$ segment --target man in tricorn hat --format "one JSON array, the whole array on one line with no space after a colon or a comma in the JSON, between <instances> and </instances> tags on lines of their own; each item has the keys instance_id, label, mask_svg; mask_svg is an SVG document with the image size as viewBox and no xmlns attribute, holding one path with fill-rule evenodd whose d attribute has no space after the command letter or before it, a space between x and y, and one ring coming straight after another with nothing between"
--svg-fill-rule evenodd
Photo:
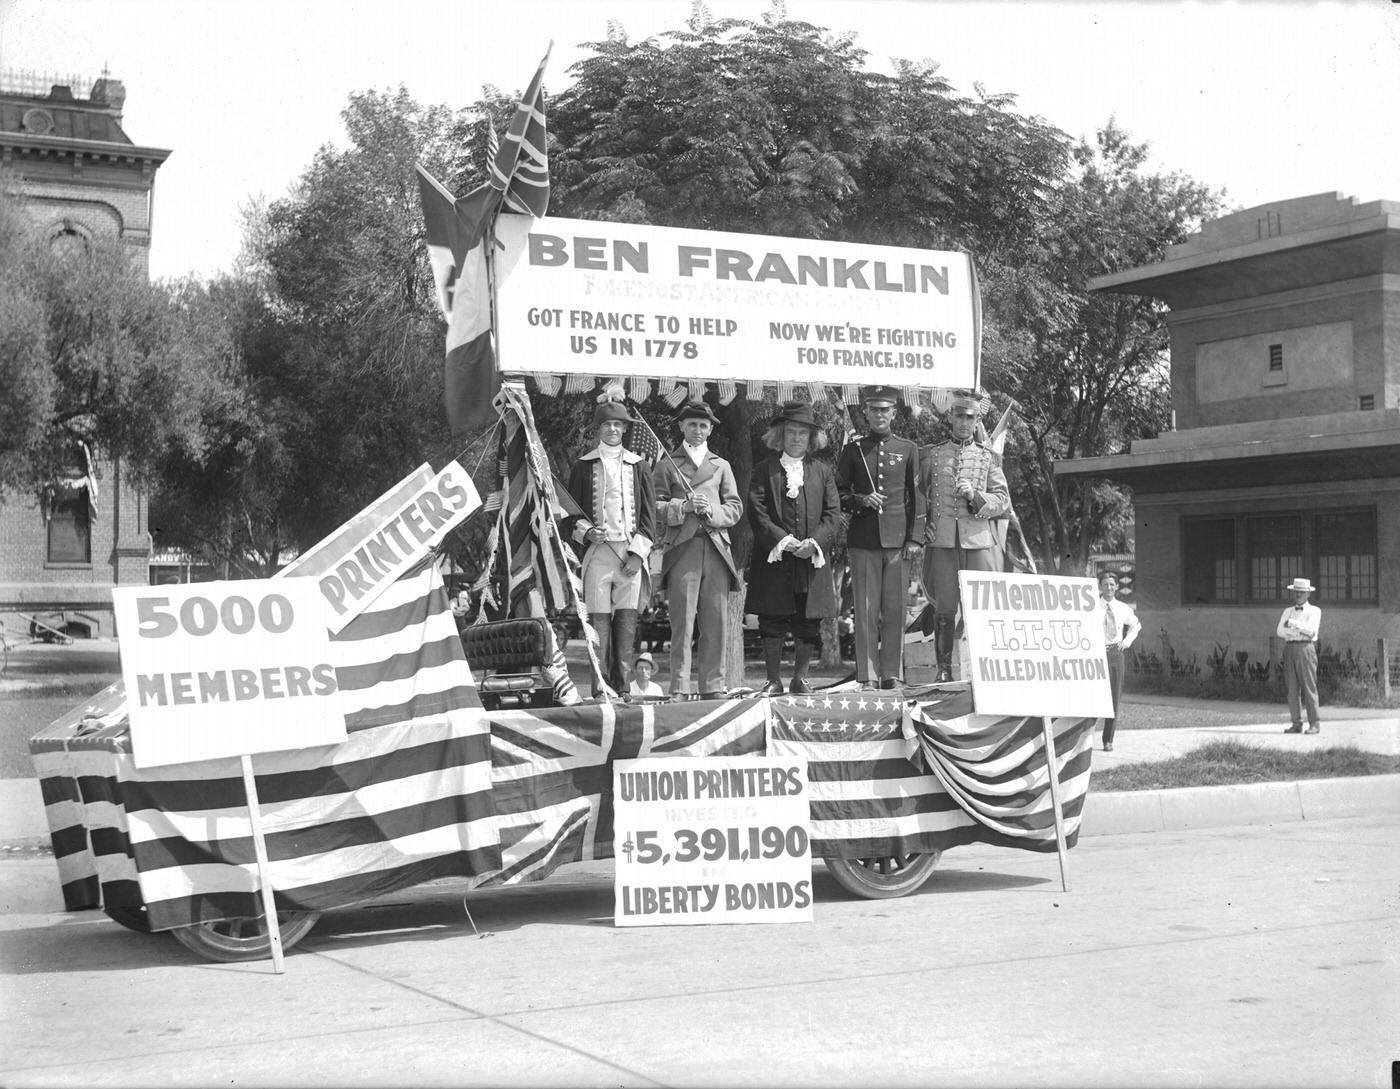
<instances>
[{"instance_id":1,"label":"man in tricorn hat","mask_svg":"<svg viewBox=\"0 0 1400 1089\"><path fill-rule=\"evenodd\" d=\"M845 446L837 462L836 479L842 510L851 513L847 542L854 600L854 628L857 681L893 690L901 682L905 603L911 562L920 554L924 522L924 498L917 486L918 448L913 442L893 435L891 427L898 401L897 391L888 385L866 389L863 399L869 434Z\"/></svg>"},{"instance_id":2,"label":"man in tricorn hat","mask_svg":"<svg viewBox=\"0 0 1400 1089\"><path fill-rule=\"evenodd\" d=\"M937 682L951 681L955 622L959 604L958 574L959 570L996 571L998 538L990 520L1005 514L1010 508L1009 489L998 458L990 447L976 441L975 428L984 408L984 397L979 391L959 390L953 392L945 420L951 437L925 449L919 487L927 502L927 518L924 537L923 575L925 590L934 599L935 647L938 664Z\"/></svg>"},{"instance_id":3,"label":"man in tricorn hat","mask_svg":"<svg viewBox=\"0 0 1400 1089\"><path fill-rule=\"evenodd\" d=\"M754 468L748 498L748 514L754 537L745 611L757 614L767 676L762 695L782 695L781 663L783 643L790 630L794 639L794 666L790 692L807 694L806 671L820 643L820 621L839 612L830 557L840 522L839 497L832 468L810 456L827 445L827 435L817 422L811 404L790 400L775 414L763 441L775 454Z\"/></svg>"},{"instance_id":4,"label":"man in tricorn hat","mask_svg":"<svg viewBox=\"0 0 1400 1089\"><path fill-rule=\"evenodd\" d=\"M571 469L567 490L584 514L565 523L562 530L586 548L581 564L585 606L599 638L598 655L603 674L593 676L593 696L602 696L604 678L615 693L622 694L633 648L640 604L650 598L647 561L655 535L655 509L652 476L642 457L622 445L633 420L618 392L606 391L592 416L599 444L579 458Z\"/></svg>"},{"instance_id":5,"label":"man in tricorn hat","mask_svg":"<svg viewBox=\"0 0 1400 1089\"><path fill-rule=\"evenodd\" d=\"M726 595L740 586L729 541L729 527L736 524L744 511L730 463L708 451L707 440L718 419L703 400L696 398L684 405L675 419L684 440L670 455L659 458L653 472L657 518L662 527L658 545L663 548L661 578L666 590L671 623L671 695L675 698L689 698L692 661L691 641L698 629L699 699L720 699L727 689L724 680Z\"/></svg>"}]
</instances>

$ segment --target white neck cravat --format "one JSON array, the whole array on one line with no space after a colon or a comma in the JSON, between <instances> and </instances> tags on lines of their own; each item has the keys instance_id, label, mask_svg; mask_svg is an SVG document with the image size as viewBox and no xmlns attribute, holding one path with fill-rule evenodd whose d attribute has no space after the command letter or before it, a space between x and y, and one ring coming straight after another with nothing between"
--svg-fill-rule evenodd
<instances>
[{"instance_id":1,"label":"white neck cravat","mask_svg":"<svg viewBox=\"0 0 1400 1089\"><path fill-rule=\"evenodd\" d=\"M784 452L779 460L786 474L786 497L795 498L799 495L804 482L804 458L791 458Z\"/></svg>"},{"instance_id":2,"label":"white neck cravat","mask_svg":"<svg viewBox=\"0 0 1400 1089\"><path fill-rule=\"evenodd\" d=\"M707 454L707 443L702 443L697 446L693 446L688 443L683 443L683 447L685 452L692 462L697 468L701 465Z\"/></svg>"}]
</instances>

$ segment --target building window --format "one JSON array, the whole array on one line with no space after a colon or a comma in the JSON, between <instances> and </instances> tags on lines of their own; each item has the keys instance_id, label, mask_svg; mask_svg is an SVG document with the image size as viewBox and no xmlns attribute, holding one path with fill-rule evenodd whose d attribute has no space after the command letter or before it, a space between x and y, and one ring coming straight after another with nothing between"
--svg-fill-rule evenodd
<instances>
[{"instance_id":1,"label":"building window","mask_svg":"<svg viewBox=\"0 0 1400 1089\"><path fill-rule=\"evenodd\" d=\"M1363 411L1369 411L1374 410L1375 404L1375 400L1374 395L1368 394L1359 396L1359 408Z\"/></svg>"},{"instance_id":2,"label":"building window","mask_svg":"<svg viewBox=\"0 0 1400 1089\"><path fill-rule=\"evenodd\" d=\"M1318 596L1325 601L1378 601L1377 572L1377 530L1374 510L1362 511L1332 512L1316 515L1314 528L1318 565Z\"/></svg>"},{"instance_id":3,"label":"building window","mask_svg":"<svg viewBox=\"0 0 1400 1089\"><path fill-rule=\"evenodd\" d=\"M1183 595L1186 603L1234 603L1238 597L1237 573L1235 545L1235 520L1231 518L1189 519L1183 522L1183 552L1184 562Z\"/></svg>"},{"instance_id":4,"label":"building window","mask_svg":"<svg viewBox=\"0 0 1400 1089\"><path fill-rule=\"evenodd\" d=\"M49 511L47 557L49 563L74 563L85 564L91 562L90 517L90 505L87 490L83 488L52 499Z\"/></svg>"},{"instance_id":5,"label":"building window","mask_svg":"<svg viewBox=\"0 0 1400 1089\"><path fill-rule=\"evenodd\" d=\"M1280 344L1274 344L1269 346L1269 372L1281 372L1283 369L1283 346Z\"/></svg>"},{"instance_id":6,"label":"building window","mask_svg":"<svg viewBox=\"0 0 1400 1089\"><path fill-rule=\"evenodd\" d=\"M1245 543L1249 577L1248 596L1250 600L1272 602L1285 598L1282 587L1304 573L1302 518L1297 515L1271 515L1259 517L1250 517L1245 520Z\"/></svg>"},{"instance_id":7,"label":"building window","mask_svg":"<svg viewBox=\"0 0 1400 1089\"><path fill-rule=\"evenodd\" d=\"M1182 600L1184 604L1280 603L1290 599L1285 588L1295 577L1309 578L1317 588L1314 597L1319 603L1374 603L1378 601L1378 539L1375 507L1361 510L1336 510L1317 513L1287 512L1219 518L1194 518L1182 520ZM1243 597L1235 574L1239 569L1246 573Z\"/></svg>"}]
</instances>

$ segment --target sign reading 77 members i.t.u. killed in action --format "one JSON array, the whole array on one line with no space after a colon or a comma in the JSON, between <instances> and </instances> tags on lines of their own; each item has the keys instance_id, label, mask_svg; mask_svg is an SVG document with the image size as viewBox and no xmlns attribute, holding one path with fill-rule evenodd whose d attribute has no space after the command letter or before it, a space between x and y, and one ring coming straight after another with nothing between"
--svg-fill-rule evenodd
<instances>
[{"instance_id":1,"label":"sign reading 77 members i.t.u. killed in action","mask_svg":"<svg viewBox=\"0 0 1400 1089\"><path fill-rule=\"evenodd\" d=\"M1102 608L1094 580L1086 578L966 571L959 572L962 611L969 648L973 697L977 714L1065 717L1106 717L1114 715L1107 669Z\"/></svg>"},{"instance_id":2,"label":"sign reading 77 members i.t.u. killed in action","mask_svg":"<svg viewBox=\"0 0 1400 1089\"><path fill-rule=\"evenodd\" d=\"M614 772L616 885L615 924L621 926L812 921L809 797L805 759L747 756L691 759L649 758L617 761Z\"/></svg>"},{"instance_id":3,"label":"sign reading 77 members i.t.u. killed in action","mask_svg":"<svg viewBox=\"0 0 1400 1089\"><path fill-rule=\"evenodd\" d=\"M312 580L283 579L212 582L179 586L115 587L113 593L135 764L141 768L337 743L346 739L346 728L338 697L337 650L326 629L330 610Z\"/></svg>"}]
</instances>

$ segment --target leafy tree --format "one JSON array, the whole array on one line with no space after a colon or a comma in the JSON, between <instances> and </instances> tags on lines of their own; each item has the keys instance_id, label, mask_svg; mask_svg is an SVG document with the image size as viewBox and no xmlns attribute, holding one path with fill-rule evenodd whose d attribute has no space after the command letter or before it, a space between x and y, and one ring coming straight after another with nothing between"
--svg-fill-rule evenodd
<instances>
[{"instance_id":1,"label":"leafy tree","mask_svg":"<svg viewBox=\"0 0 1400 1089\"><path fill-rule=\"evenodd\" d=\"M7 490L37 491L72 464L80 442L101 456L121 459L133 478L149 483L160 460L173 448L198 458L208 442L202 426L205 406L220 395L220 377L214 363L217 347L205 330L186 322L165 287L148 283L121 242L100 236L55 247L33 227L22 198L0 186L0 498Z\"/></svg>"},{"instance_id":2,"label":"leafy tree","mask_svg":"<svg viewBox=\"0 0 1400 1089\"><path fill-rule=\"evenodd\" d=\"M1018 512L1051 571L1084 572L1091 550L1125 548L1131 520L1127 493L1105 482L1054 477L1055 460L1122 453L1132 439L1157 435L1169 422L1168 338L1164 305L1149 297L1088 292L1092 277L1161 260L1168 246L1181 241L1205 219L1221 211L1221 194L1180 174L1146 171L1148 145L1133 143L1112 118L1092 145L1081 141L1074 151L1072 175L1056 188L1036 244L1019 267L999 266L987 292L991 354L996 359L989 384L1020 402L1019 424L1007 452Z\"/></svg>"}]
</instances>

